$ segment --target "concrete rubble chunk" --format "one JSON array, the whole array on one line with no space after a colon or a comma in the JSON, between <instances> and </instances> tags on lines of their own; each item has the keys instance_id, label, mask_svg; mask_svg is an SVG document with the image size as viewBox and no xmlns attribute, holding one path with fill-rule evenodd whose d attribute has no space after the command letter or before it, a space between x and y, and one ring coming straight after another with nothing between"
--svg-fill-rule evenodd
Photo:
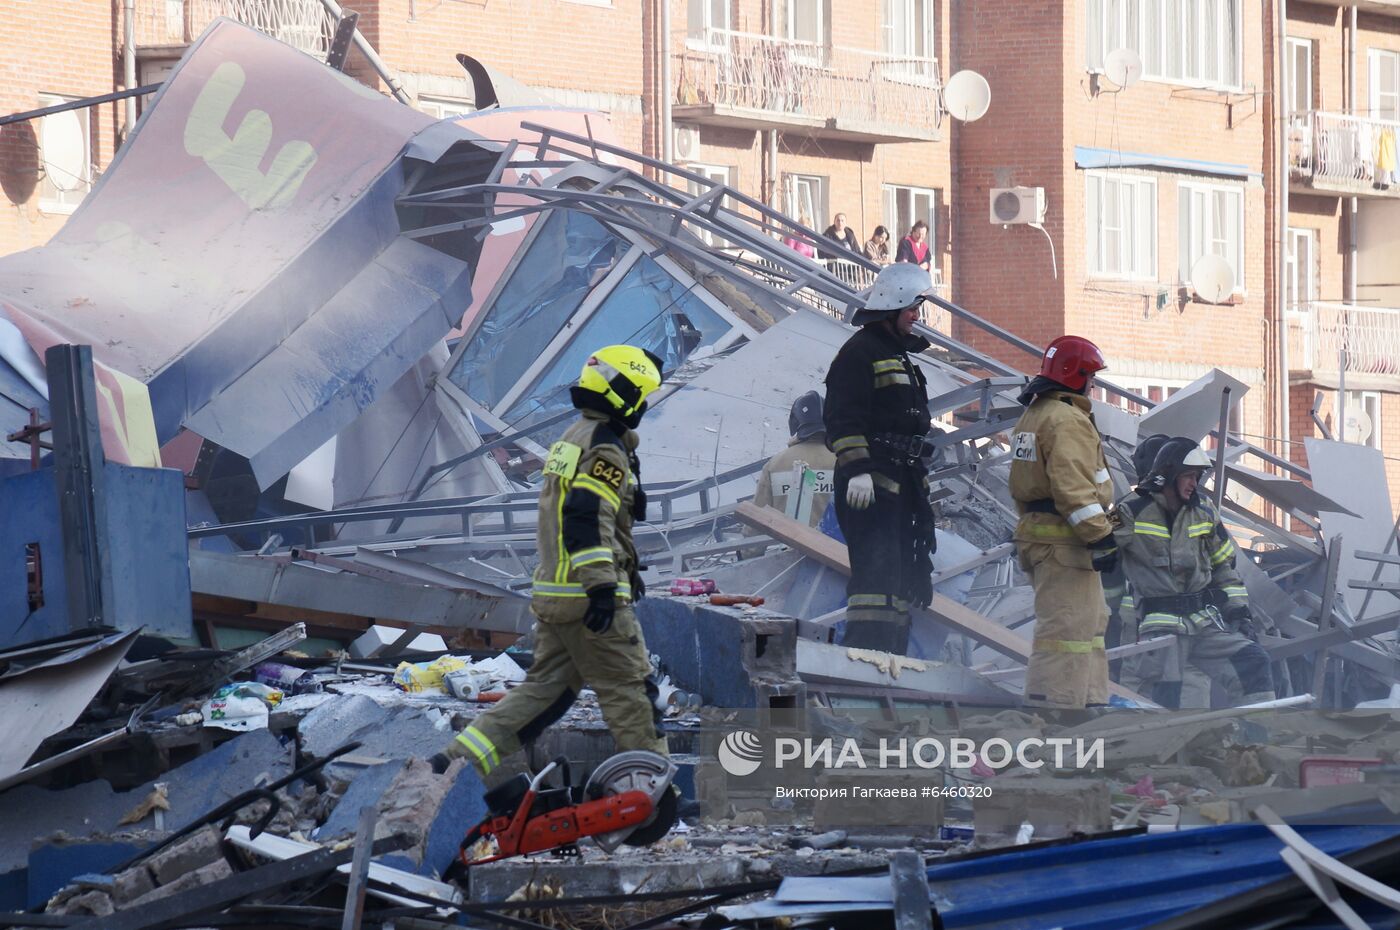
<instances>
[{"instance_id":1,"label":"concrete rubble chunk","mask_svg":"<svg viewBox=\"0 0 1400 930\"><path fill-rule=\"evenodd\" d=\"M112 892L113 899L120 906L125 906L153 890L155 885L150 873L144 862L118 873L114 878L114 884Z\"/></svg>"},{"instance_id":2,"label":"concrete rubble chunk","mask_svg":"<svg viewBox=\"0 0 1400 930\"><path fill-rule=\"evenodd\" d=\"M323 759L336 749L377 727L382 727L391 712L367 696L357 694L322 703L303 718L297 728L302 754L311 759Z\"/></svg>"},{"instance_id":3,"label":"concrete rubble chunk","mask_svg":"<svg viewBox=\"0 0 1400 930\"><path fill-rule=\"evenodd\" d=\"M48 913L66 915L91 915L97 917L109 917L116 911L112 898L108 893L97 890L87 890L68 898L61 903L49 909Z\"/></svg>"},{"instance_id":4,"label":"concrete rubble chunk","mask_svg":"<svg viewBox=\"0 0 1400 930\"><path fill-rule=\"evenodd\" d=\"M1014 837L1025 822L1034 828L1033 836L1038 839L1061 837L1077 832L1088 833L1101 832L1112 828L1111 800L1108 783L1095 779L1065 779L1046 776L997 779L989 796L974 798L974 828L978 838Z\"/></svg>"},{"instance_id":5,"label":"concrete rubble chunk","mask_svg":"<svg viewBox=\"0 0 1400 930\"><path fill-rule=\"evenodd\" d=\"M127 905L127 909L138 908L153 901L175 894L193 889L230 877L234 873L228 862L222 858L217 861L185 874L167 884L161 885Z\"/></svg>"},{"instance_id":6,"label":"concrete rubble chunk","mask_svg":"<svg viewBox=\"0 0 1400 930\"><path fill-rule=\"evenodd\" d=\"M204 827L190 836L151 856L145 864L157 885L164 885L174 881L186 873L191 872L222 858L222 837L218 829L212 824Z\"/></svg>"}]
</instances>

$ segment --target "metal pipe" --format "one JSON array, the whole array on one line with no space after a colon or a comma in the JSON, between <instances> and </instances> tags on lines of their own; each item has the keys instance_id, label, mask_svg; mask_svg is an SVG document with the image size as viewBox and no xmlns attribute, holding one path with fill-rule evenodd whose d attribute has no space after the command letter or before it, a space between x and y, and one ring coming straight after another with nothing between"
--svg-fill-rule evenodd
<instances>
[{"instance_id":1,"label":"metal pipe","mask_svg":"<svg viewBox=\"0 0 1400 930\"><path fill-rule=\"evenodd\" d=\"M1231 388L1227 386L1222 391L1220 412L1217 454L1215 469L1214 503L1216 515L1221 513L1223 503L1226 479L1226 470L1225 472Z\"/></svg>"},{"instance_id":2,"label":"metal pipe","mask_svg":"<svg viewBox=\"0 0 1400 930\"><path fill-rule=\"evenodd\" d=\"M385 81L394 97L405 105L412 106L412 100L391 70L357 28L353 37L355 44L381 78ZM335 0L321 0L323 6L338 22L343 16L342 8Z\"/></svg>"},{"instance_id":3,"label":"metal pipe","mask_svg":"<svg viewBox=\"0 0 1400 930\"><path fill-rule=\"evenodd\" d=\"M660 88L662 143L662 160L667 163L672 163L674 159L673 142L672 107L673 92L671 70L671 4L672 0L660 0L660 46L662 55Z\"/></svg>"},{"instance_id":4,"label":"metal pipe","mask_svg":"<svg viewBox=\"0 0 1400 930\"><path fill-rule=\"evenodd\" d=\"M1289 201L1288 118L1286 46L1287 26L1287 0L1277 0L1276 41L1272 44L1278 59L1277 78L1280 91L1276 98L1283 102L1276 108L1278 152L1276 158L1279 204L1277 237L1276 284L1279 396L1281 418L1279 430L1281 457L1291 462L1293 457L1291 447L1291 415L1289 339L1287 315L1287 268Z\"/></svg>"},{"instance_id":5,"label":"metal pipe","mask_svg":"<svg viewBox=\"0 0 1400 930\"><path fill-rule=\"evenodd\" d=\"M135 26L135 0L124 0L123 44L124 89L132 89L136 87ZM130 136L136 121L136 99L134 95L127 98L125 107L126 113L125 127L122 135L123 141Z\"/></svg>"}]
</instances>

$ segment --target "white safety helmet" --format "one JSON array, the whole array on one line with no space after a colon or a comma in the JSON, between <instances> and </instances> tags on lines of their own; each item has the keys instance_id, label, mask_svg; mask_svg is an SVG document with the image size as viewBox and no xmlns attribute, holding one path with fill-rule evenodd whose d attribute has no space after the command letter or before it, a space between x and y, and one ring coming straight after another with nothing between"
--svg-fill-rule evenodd
<instances>
[{"instance_id":1,"label":"white safety helmet","mask_svg":"<svg viewBox=\"0 0 1400 930\"><path fill-rule=\"evenodd\" d=\"M931 293L933 287L930 273L918 265L910 263L897 263L885 267L878 274L863 307L856 311L852 319L853 325L863 325L883 318L887 315L901 311L917 303Z\"/></svg>"}]
</instances>

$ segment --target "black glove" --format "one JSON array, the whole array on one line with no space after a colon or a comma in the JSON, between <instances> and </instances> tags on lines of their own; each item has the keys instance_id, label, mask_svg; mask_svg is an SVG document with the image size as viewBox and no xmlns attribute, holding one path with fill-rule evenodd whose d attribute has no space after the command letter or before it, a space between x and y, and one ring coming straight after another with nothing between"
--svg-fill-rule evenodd
<instances>
[{"instance_id":1,"label":"black glove","mask_svg":"<svg viewBox=\"0 0 1400 930\"><path fill-rule=\"evenodd\" d=\"M1257 640L1258 635L1254 624L1251 610L1246 606L1232 608L1227 614L1225 618L1228 625L1235 631L1253 640Z\"/></svg>"},{"instance_id":2,"label":"black glove","mask_svg":"<svg viewBox=\"0 0 1400 930\"><path fill-rule=\"evenodd\" d=\"M1106 573L1113 572L1119 565L1119 550L1113 535L1109 534L1089 545L1092 557L1092 568L1099 573Z\"/></svg>"},{"instance_id":3,"label":"black glove","mask_svg":"<svg viewBox=\"0 0 1400 930\"><path fill-rule=\"evenodd\" d=\"M430 757L428 760L434 773L440 775L445 773L452 761L445 753L439 752Z\"/></svg>"},{"instance_id":4,"label":"black glove","mask_svg":"<svg viewBox=\"0 0 1400 930\"><path fill-rule=\"evenodd\" d=\"M646 596L646 587L639 570L644 566L639 566L629 573L629 584L631 588L631 598L634 604Z\"/></svg>"},{"instance_id":5,"label":"black glove","mask_svg":"<svg viewBox=\"0 0 1400 930\"><path fill-rule=\"evenodd\" d=\"M647 496L641 484L641 474L640 461L634 450L628 452L629 465L636 482L631 512L634 522L645 522L647 518Z\"/></svg>"},{"instance_id":6,"label":"black glove","mask_svg":"<svg viewBox=\"0 0 1400 930\"><path fill-rule=\"evenodd\" d=\"M932 600L931 565L929 560L920 560L915 569L913 578L909 586L909 598L912 605L918 608L928 607Z\"/></svg>"},{"instance_id":7,"label":"black glove","mask_svg":"<svg viewBox=\"0 0 1400 930\"><path fill-rule=\"evenodd\" d=\"M600 635L604 634L611 628L615 614L615 605L616 585L601 585L588 590L588 607L583 619L585 626L591 631Z\"/></svg>"}]
</instances>

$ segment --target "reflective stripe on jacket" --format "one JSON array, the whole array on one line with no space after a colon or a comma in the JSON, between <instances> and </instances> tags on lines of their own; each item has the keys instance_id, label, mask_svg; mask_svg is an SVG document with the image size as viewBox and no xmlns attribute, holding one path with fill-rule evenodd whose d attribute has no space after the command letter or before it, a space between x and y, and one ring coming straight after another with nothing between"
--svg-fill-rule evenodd
<instances>
[{"instance_id":1,"label":"reflective stripe on jacket","mask_svg":"<svg viewBox=\"0 0 1400 930\"><path fill-rule=\"evenodd\" d=\"M1112 532L1107 512L1113 500L1112 483L1088 398L1072 392L1051 390L1037 396L1015 426L1011 436L1012 459L1009 487L1021 515L1013 538L1021 542L1082 545L1100 540ZM1052 499L1056 514L1027 511L1028 502Z\"/></svg>"},{"instance_id":2,"label":"reflective stripe on jacket","mask_svg":"<svg viewBox=\"0 0 1400 930\"><path fill-rule=\"evenodd\" d=\"M637 434L629 429L619 436L601 415L586 411L549 449L539 504L537 538L540 562L533 576L534 612L543 619L558 620L581 618L586 609L587 590L603 585L618 585L618 595L630 599L629 579L638 562L631 536L636 481L629 468L628 451L637 447Z\"/></svg>"},{"instance_id":3,"label":"reflective stripe on jacket","mask_svg":"<svg viewBox=\"0 0 1400 930\"><path fill-rule=\"evenodd\" d=\"M1213 623L1223 612L1248 605L1248 593L1233 563L1237 548L1210 505L1200 499L1184 506L1171 518L1160 493L1126 500L1121 508L1124 523L1114 532L1122 553L1122 565L1140 605L1150 598L1188 595L1204 591L1217 592L1211 606L1193 611L1153 610L1148 601L1138 630L1142 639L1151 634L1193 632Z\"/></svg>"}]
</instances>

